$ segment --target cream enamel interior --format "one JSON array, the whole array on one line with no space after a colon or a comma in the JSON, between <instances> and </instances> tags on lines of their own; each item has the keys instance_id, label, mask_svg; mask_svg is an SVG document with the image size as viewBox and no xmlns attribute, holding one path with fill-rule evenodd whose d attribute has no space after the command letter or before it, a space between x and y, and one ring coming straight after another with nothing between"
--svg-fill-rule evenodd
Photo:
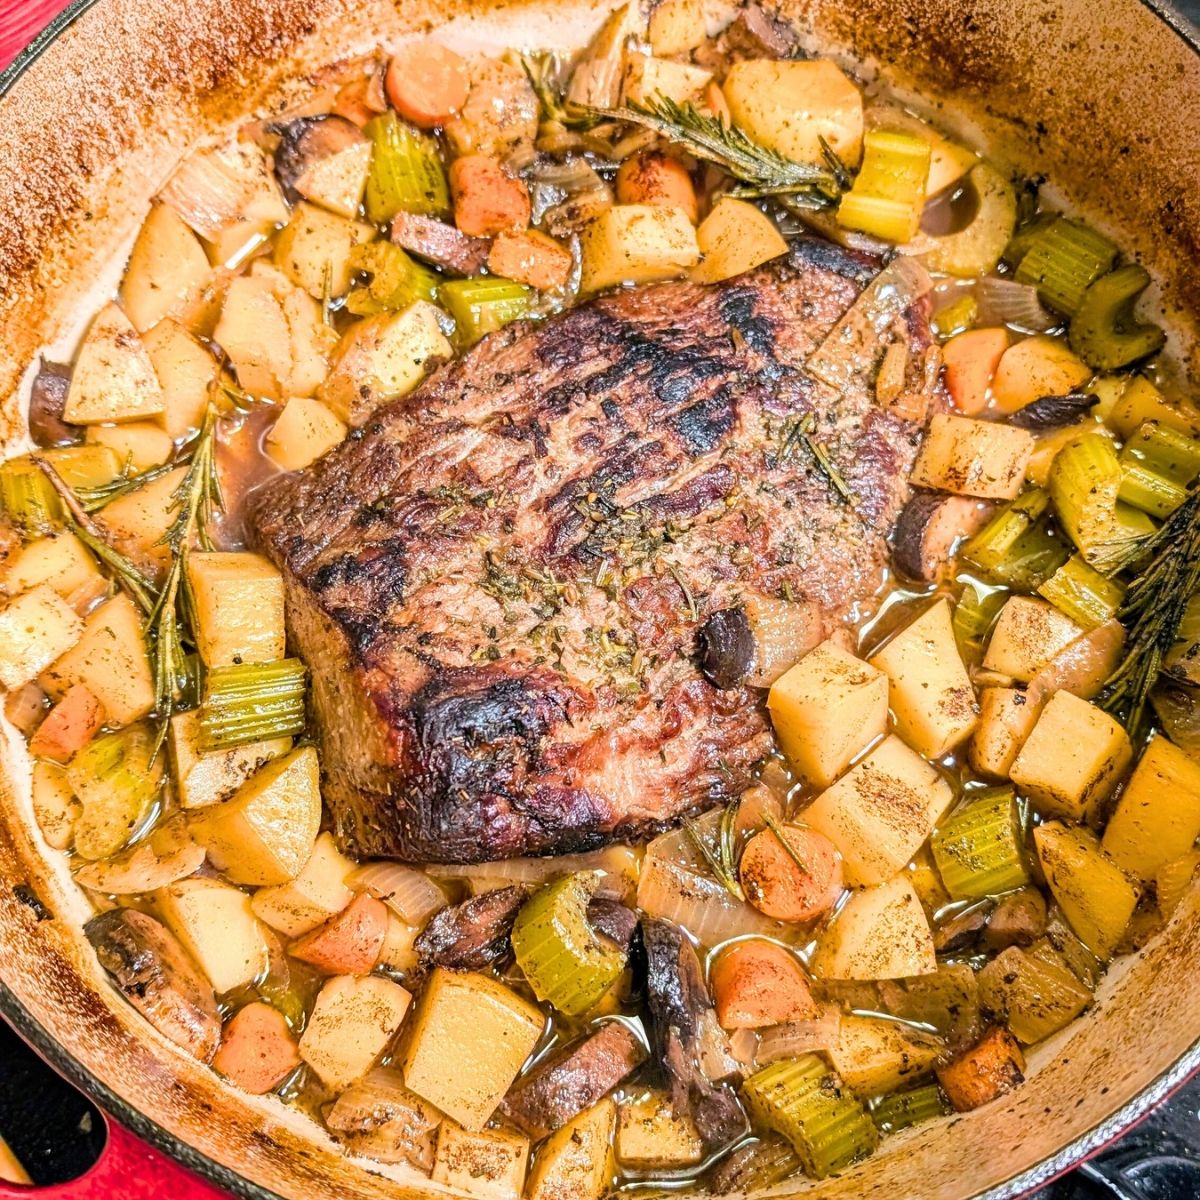
<instances>
[{"instance_id":1,"label":"cream enamel interior","mask_svg":"<svg viewBox=\"0 0 1200 1200\"><path fill-rule=\"evenodd\" d=\"M241 0L97 0L0 101L0 392L8 447L19 444L23 375L42 349L68 354L99 293L111 290L124 251L154 192L184 150L304 84L322 65L427 29L459 48L578 45L600 21L600 8L580 1L482 4L420 0ZM1163 310L1176 322L1186 358L1200 301L1200 56L1137 0L1025 0L799 0L782 5L823 50L850 54L902 93L916 93L951 131L975 127L1004 163L1050 175L1068 203L1113 228L1159 272ZM237 1094L143 1023L108 987L79 929L86 906L57 854L43 846L30 813L24 748L11 736L4 741L0 815L0 978L36 1023L108 1088L171 1135L255 1185L304 1200L430 1194L440 1189L399 1169L347 1159L314 1124L276 1102ZM1109 973L1094 1012L1031 1055L1032 1081L997 1105L889 1139L878 1155L834 1181L779 1187L823 1197L896 1197L948 1200L1013 1194L1009 1181L1039 1164L1042 1177L1067 1164L1059 1156L1081 1138L1101 1139L1111 1116L1158 1081L1160 1089L1200 1060L1200 898L1193 894L1156 942ZM39 921L32 895L51 917Z\"/></svg>"}]
</instances>

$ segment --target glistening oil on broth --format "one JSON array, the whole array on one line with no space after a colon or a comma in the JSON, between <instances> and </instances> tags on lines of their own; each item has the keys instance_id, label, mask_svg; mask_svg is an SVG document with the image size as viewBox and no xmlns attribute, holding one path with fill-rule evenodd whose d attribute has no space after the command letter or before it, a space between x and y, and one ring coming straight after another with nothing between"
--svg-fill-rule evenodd
<instances>
[{"instance_id":1,"label":"glistening oil on broth","mask_svg":"<svg viewBox=\"0 0 1200 1200\"><path fill-rule=\"evenodd\" d=\"M1025 1053L1087 1010L1103 963L1148 938L1192 882L1200 796L1191 713L1199 444L1193 411L1160 389L1162 333L1133 312L1147 281L1115 244L821 59L804 58L796 31L753 5L709 30L685 0L664 0L646 25L624 9L571 61L533 52L485 64L424 44L331 74L298 109L247 124L233 143L190 156L153 206L117 294L85 334L69 384L43 366L31 415L36 452L0 467L5 526L0 676L33 758L33 807L48 846L66 854L94 914L86 930L115 985L165 1034L241 1088L306 1110L352 1152L482 1196L594 1200L614 1186L733 1190L842 1171L896 1128L986 1103L1022 1082ZM246 550L245 501L261 483L374 435L375 414L416 390L439 363L624 284L717 286L786 256L862 272L861 291L803 364L815 393L868 384L879 408L922 422L921 398L937 397L877 591L858 598L830 630L791 582L717 609L698 577L657 556L688 532L583 497L586 519L635 525L584 579L507 573L482 546L490 601L558 607L647 578L675 582L708 686L767 702L776 740L749 782L730 767L709 811L689 813L648 842L567 856L421 868L350 863L333 837L298 647L285 639L283 587L276 565ZM868 512L839 442L806 411L765 428L763 465L795 462L841 513ZM590 631L588 667L618 696L646 688L638 639L604 627ZM446 528L499 501L486 490L439 489ZM910 335L932 310L933 348L914 362ZM495 662L497 639L483 629L469 661ZM808 229L872 257L812 247Z\"/></svg>"}]
</instances>

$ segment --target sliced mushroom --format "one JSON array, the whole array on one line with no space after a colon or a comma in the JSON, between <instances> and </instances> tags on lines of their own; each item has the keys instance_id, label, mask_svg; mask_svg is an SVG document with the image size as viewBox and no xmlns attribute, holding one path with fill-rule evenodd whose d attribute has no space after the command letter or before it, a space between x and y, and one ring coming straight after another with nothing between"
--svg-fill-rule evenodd
<instances>
[{"instance_id":1,"label":"sliced mushroom","mask_svg":"<svg viewBox=\"0 0 1200 1200\"><path fill-rule=\"evenodd\" d=\"M954 546L960 539L971 536L986 523L991 514L990 506L975 499L932 492L917 492L909 499L896 522L893 538L892 561L899 572L913 580L934 581L941 577L948 565Z\"/></svg>"},{"instance_id":2,"label":"sliced mushroom","mask_svg":"<svg viewBox=\"0 0 1200 1200\"><path fill-rule=\"evenodd\" d=\"M161 1033L205 1063L212 1058L220 1042L221 1022L212 985L195 965L175 937L155 919L134 909L114 908L90 920L84 928L98 959L123 995Z\"/></svg>"},{"instance_id":3,"label":"sliced mushroom","mask_svg":"<svg viewBox=\"0 0 1200 1200\"><path fill-rule=\"evenodd\" d=\"M694 52L697 63L722 77L734 63L747 59L778 59L794 56L799 48L799 34L791 23L770 13L758 3L750 3L739 10L736 18L719 36L706 42Z\"/></svg>"},{"instance_id":4,"label":"sliced mushroom","mask_svg":"<svg viewBox=\"0 0 1200 1200\"><path fill-rule=\"evenodd\" d=\"M325 1114L326 1124L338 1139L352 1151L384 1163L408 1163L427 1174L433 1168L436 1130L442 1119L441 1113L403 1085L401 1074L391 1067L378 1067L342 1093Z\"/></svg>"},{"instance_id":5,"label":"sliced mushroom","mask_svg":"<svg viewBox=\"0 0 1200 1200\"><path fill-rule=\"evenodd\" d=\"M950 953L962 951L974 944L982 933L987 923L990 906L987 902L976 905L938 925L934 933L934 944L936 953Z\"/></svg>"},{"instance_id":6,"label":"sliced mushroom","mask_svg":"<svg viewBox=\"0 0 1200 1200\"><path fill-rule=\"evenodd\" d=\"M990 949L1001 950L1013 945L1029 946L1045 933L1047 925L1047 905L1042 893L1035 887L1024 887L1001 897L988 918L983 937L984 945Z\"/></svg>"},{"instance_id":7,"label":"sliced mushroom","mask_svg":"<svg viewBox=\"0 0 1200 1200\"><path fill-rule=\"evenodd\" d=\"M740 686L753 669L755 648L754 636L745 609L740 606L721 610L711 614L697 631L697 637L701 668L706 677L719 689L728 689Z\"/></svg>"},{"instance_id":8,"label":"sliced mushroom","mask_svg":"<svg viewBox=\"0 0 1200 1200\"><path fill-rule=\"evenodd\" d=\"M508 952L510 935L518 912L527 896L526 890L518 886L510 886L489 891L459 904L444 908L434 915L414 943L414 949L423 961L452 970L479 971L500 959Z\"/></svg>"},{"instance_id":9,"label":"sliced mushroom","mask_svg":"<svg viewBox=\"0 0 1200 1200\"><path fill-rule=\"evenodd\" d=\"M627 955L631 947L638 927L638 919L633 910L616 900L597 895L588 903L588 921L594 931L609 939Z\"/></svg>"},{"instance_id":10,"label":"sliced mushroom","mask_svg":"<svg viewBox=\"0 0 1200 1200\"><path fill-rule=\"evenodd\" d=\"M32 384L28 416L30 436L39 447L50 447L76 443L83 440L85 430L81 426L69 424L63 420L63 412L71 378L71 367L49 362L43 358Z\"/></svg>"},{"instance_id":11,"label":"sliced mushroom","mask_svg":"<svg viewBox=\"0 0 1200 1200\"><path fill-rule=\"evenodd\" d=\"M271 126L271 132L278 133L280 140L274 154L275 175L287 200L293 204L302 198L311 198L308 182L316 165L355 147L369 147L369 141L358 126L344 117L332 114L323 115L301 117Z\"/></svg>"},{"instance_id":12,"label":"sliced mushroom","mask_svg":"<svg viewBox=\"0 0 1200 1200\"><path fill-rule=\"evenodd\" d=\"M741 686L768 687L821 641L825 632L825 622L818 606L806 601L791 601L756 593L746 593L740 605L714 612L696 632L702 670L715 686L725 689Z\"/></svg>"},{"instance_id":13,"label":"sliced mushroom","mask_svg":"<svg viewBox=\"0 0 1200 1200\"><path fill-rule=\"evenodd\" d=\"M490 239L473 237L464 234L453 226L431 217L409 213L399 213L393 220L390 239L407 251L451 273L466 276L478 274L485 268L491 245Z\"/></svg>"},{"instance_id":14,"label":"sliced mushroom","mask_svg":"<svg viewBox=\"0 0 1200 1200\"><path fill-rule=\"evenodd\" d=\"M1072 392L1061 395L1047 395L1038 398L1007 418L1011 425L1037 432L1042 432L1078 422L1100 401L1098 396L1084 392Z\"/></svg>"}]
</instances>

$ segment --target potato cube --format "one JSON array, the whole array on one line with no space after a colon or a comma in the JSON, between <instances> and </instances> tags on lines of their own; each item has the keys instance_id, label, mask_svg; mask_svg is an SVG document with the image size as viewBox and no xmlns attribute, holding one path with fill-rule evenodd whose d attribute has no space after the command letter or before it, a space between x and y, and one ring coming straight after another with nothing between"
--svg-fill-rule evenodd
<instances>
[{"instance_id":1,"label":"potato cube","mask_svg":"<svg viewBox=\"0 0 1200 1200\"><path fill-rule=\"evenodd\" d=\"M158 419L164 430L172 439L182 437L201 426L209 401L213 382L218 372L218 365L213 355L180 324L168 318L158 323L143 336L143 341L159 380L163 396L163 410Z\"/></svg>"},{"instance_id":2,"label":"potato cube","mask_svg":"<svg viewBox=\"0 0 1200 1200\"><path fill-rule=\"evenodd\" d=\"M174 444L170 436L158 425L144 420L118 425L94 425L87 427L86 442L108 446L113 449L122 463L135 472L141 472L167 462L174 452Z\"/></svg>"},{"instance_id":3,"label":"potato cube","mask_svg":"<svg viewBox=\"0 0 1200 1200\"><path fill-rule=\"evenodd\" d=\"M623 1166L639 1170L654 1169L676 1169L696 1165L705 1158L704 1143L694 1122L685 1112L678 1119L672 1115L670 1096L660 1091L652 1091L640 1098L622 1101L617 1113L616 1156Z\"/></svg>"},{"instance_id":4,"label":"potato cube","mask_svg":"<svg viewBox=\"0 0 1200 1200\"><path fill-rule=\"evenodd\" d=\"M312 746L306 746L271 761L241 786L230 800L197 811L188 825L193 838L205 847L209 860L233 882L252 885L280 885L295 879L311 855L320 826L321 801L317 752Z\"/></svg>"},{"instance_id":5,"label":"potato cube","mask_svg":"<svg viewBox=\"0 0 1200 1200\"><path fill-rule=\"evenodd\" d=\"M974 690L959 653L953 629L949 599L943 597L897 634L870 659L871 664L888 675L890 706L895 716L898 733L914 750L928 758L942 758L970 735L978 721Z\"/></svg>"},{"instance_id":6,"label":"potato cube","mask_svg":"<svg viewBox=\"0 0 1200 1200\"><path fill-rule=\"evenodd\" d=\"M652 10L649 20L647 37L654 55L668 58L678 55L685 55L702 44L707 36L707 10L703 0L662 0Z\"/></svg>"},{"instance_id":7,"label":"potato cube","mask_svg":"<svg viewBox=\"0 0 1200 1200\"><path fill-rule=\"evenodd\" d=\"M983 499L1012 499L1019 493L1024 483L1026 466L1034 450L1035 438L1030 432L1015 427L948 414L935 414L910 475L911 481L917 485Z\"/></svg>"},{"instance_id":8,"label":"potato cube","mask_svg":"<svg viewBox=\"0 0 1200 1200\"><path fill-rule=\"evenodd\" d=\"M980 719L968 752L969 763L979 774L1007 780L1014 761L1037 720L1041 706L1022 691L1013 688L987 687L980 694Z\"/></svg>"},{"instance_id":9,"label":"potato cube","mask_svg":"<svg viewBox=\"0 0 1200 1200\"><path fill-rule=\"evenodd\" d=\"M84 622L82 635L76 645L42 672L38 682L52 699L59 700L73 684L84 684L102 704L110 724L121 726L129 724L149 714L155 705L154 683L144 641L140 614L134 602L123 592L91 612Z\"/></svg>"},{"instance_id":10,"label":"potato cube","mask_svg":"<svg viewBox=\"0 0 1200 1200\"><path fill-rule=\"evenodd\" d=\"M370 170L373 144L365 136L335 153L319 156L299 174L294 183L296 190L307 199L345 218L353 218L357 216Z\"/></svg>"},{"instance_id":11,"label":"potato cube","mask_svg":"<svg viewBox=\"0 0 1200 1200\"><path fill-rule=\"evenodd\" d=\"M1117 784L1132 760L1132 748L1124 728L1104 711L1066 691L1057 691L1047 704L1012 765L1010 777L1043 815L1077 821L1090 819Z\"/></svg>"},{"instance_id":12,"label":"potato cube","mask_svg":"<svg viewBox=\"0 0 1200 1200\"><path fill-rule=\"evenodd\" d=\"M73 597L91 594L92 587L104 578L96 560L79 538L69 531L63 530L27 543L3 564L0 583L7 594L12 596L45 583L70 605Z\"/></svg>"},{"instance_id":13,"label":"potato cube","mask_svg":"<svg viewBox=\"0 0 1200 1200\"><path fill-rule=\"evenodd\" d=\"M283 582L280 572L263 556L246 552L204 552L189 554L187 566L188 580L195 599L197 623L197 647L204 664L210 668L235 664L271 662L283 658L286 651Z\"/></svg>"},{"instance_id":14,"label":"potato cube","mask_svg":"<svg viewBox=\"0 0 1200 1200\"><path fill-rule=\"evenodd\" d=\"M1023 596L1012 596L1004 604L992 632L983 664L985 669L1027 683L1048 663L1086 631L1065 614L1045 601Z\"/></svg>"},{"instance_id":15,"label":"potato cube","mask_svg":"<svg viewBox=\"0 0 1200 1200\"><path fill-rule=\"evenodd\" d=\"M296 397L288 401L266 438L266 452L269 457L285 470L301 470L341 442L347 434L347 425L321 402L313 399Z\"/></svg>"},{"instance_id":16,"label":"potato cube","mask_svg":"<svg viewBox=\"0 0 1200 1200\"><path fill-rule=\"evenodd\" d=\"M617 1108L611 1099L605 1098L576 1116L550 1136L541 1146L527 1187L527 1200L598 1200L608 1192L615 1171L612 1148Z\"/></svg>"},{"instance_id":17,"label":"potato cube","mask_svg":"<svg viewBox=\"0 0 1200 1200\"><path fill-rule=\"evenodd\" d=\"M948 781L897 737L892 734L803 811L802 820L831 839L843 855L846 882L853 886L883 884L903 868L930 834L938 820L953 802L953 791Z\"/></svg>"},{"instance_id":18,"label":"potato cube","mask_svg":"<svg viewBox=\"0 0 1200 1200\"><path fill-rule=\"evenodd\" d=\"M931 1073L944 1049L941 1039L889 1019L846 1014L840 1019L837 1043L829 1051L832 1065L847 1086L865 1099L913 1084Z\"/></svg>"},{"instance_id":19,"label":"potato cube","mask_svg":"<svg viewBox=\"0 0 1200 1200\"><path fill-rule=\"evenodd\" d=\"M340 853L331 834L326 832L318 837L308 860L295 878L284 884L257 889L252 899L252 909L262 921L290 939L297 938L311 931L346 908L355 895L346 884L347 877L356 869L355 864ZM380 957L389 966L394 965L390 960Z\"/></svg>"},{"instance_id":20,"label":"potato cube","mask_svg":"<svg viewBox=\"0 0 1200 1200\"><path fill-rule=\"evenodd\" d=\"M745 130L752 138L796 162L824 164L823 139L848 167L857 166L861 157L863 132L863 103L858 87L834 63L826 59L779 61L759 58L733 64L722 87L734 124Z\"/></svg>"},{"instance_id":21,"label":"potato cube","mask_svg":"<svg viewBox=\"0 0 1200 1200\"><path fill-rule=\"evenodd\" d=\"M115 303L109 303L99 313L88 330L75 362L63 412L63 420L73 424L132 421L162 413L164 405L160 385L142 341L129 319Z\"/></svg>"},{"instance_id":22,"label":"potato cube","mask_svg":"<svg viewBox=\"0 0 1200 1200\"><path fill-rule=\"evenodd\" d=\"M1093 373L1069 348L1064 338L1039 335L1016 342L1006 350L997 367L991 387L994 404L998 411L1005 414L1015 413L1042 396L1068 394L1087 382Z\"/></svg>"},{"instance_id":23,"label":"potato cube","mask_svg":"<svg viewBox=\"0 0 1200 1200\"><path fill-rule=\"evenodd\" d=\"M25 592L0 610L0 684L11 691L34 679L49 666L79 643L84 627L82 620L48 584L42 583Z\"/></svg>"},{"instance_id":24,"label":"potato cube","mask_svg":"<svg viewBox=\"0 0 1200 1200\"><path fill-rule=\"evenodd\" d=\"M937 966L931 930L919 898L909 878L902 874L884 884L854 892L821 936L813 964L814 972L819 978L849 980L899 979L935 973Z\"/></svg>"},{"instance_id":25,"label":"potato cube","mask_svg":"<svg viewBox=\"0 0 1200 1200\"><path fill-rule=\"evenodd\" d=\"M215 878L191 877L169 885L155 894L159 911L164 921L208 977L217 993L222 994L247 985L268 968L268 946L264 930L252 913L249 894Z\"/></svg>"},{"instance_id":26,"label":"potato cube","mask_svg":"<svg viewBox=\"0 0 1200 1200\"><path fill-rule=\"evenodd\" d=\"M137 563L144 564L153 571L165 569L169 565L171 552L168 546L158 543L174 518L177 509L173 498L188 468L181 466L111 501L97 515L97 523L111 534L117 548Z\"/></svg>"},{"instance_id":27,"label":"potato cube","mask_svg":"<svg viewBox=\"0 0 1200 1200\"><path fill-rule=\"evenodd\" d=\"M36 761L32 771L32 806L35 819L47 844L54 849L65 850L71 845L75 825L82 811L82 805L75 796L67 778L65 767L53 762Z\"/></svg>"},{"instance_id":28,"label":"potato cube","mask_svg":"<svg viewBox=\"0 0 1200 1200\"><path fill-rule=\"evenodd\" d=\"M787 252L787 244L770 218L752 204L732 197L721 197L697 230L697 240L702 260L688 275L693 282L714 283L746 272Z\"/></svg>"},{"instance_id":29,"label":"potato cube","mask_svg":"<svg viewBox=\"0 0 1200 1200\"><path fill-rule=\"evenodd\" d=\"M288 223L277 237L273 257L274 264L297 286L319 301L326 296L339 297L348 291L351 279L350 255L354 247L370 239L375 230L369 225L340 216L302 201L295 208Z\"/></svg>"},{"instance_id":30,"label":"potato cube","mask_svg":"<svg viewBox=\"0 0 1200 1200\"><path fill-rule=\"evenodd\" d=\"M292 747L291 737L283 737L251 743L225 750L202 753L198 748L200 729L198 712L177 713L171 720L168 741L176 790L181 807L185 809L201 808L227 799L252 775L269 761L287 753Z\"/></svg>"},{"instance_id":31,"label":"potato cube","mask_svg":"<svg viewBox=\"0 0 1200 1200\"><path fill-rule=\"evenodd\" d=\"M1118 866L1138 879L1149 880L1169 861L1180 858L1190 851L1200 834L1200 764L1160 734L1156 734L1144 751L1121 795L1104 833L1102 847Z\"/></svg>"},{"instance_id":32,"label":"potato cube","mask_svg":"<svg viewBox=\"0 0 1200 1200\"><path fill-rule=\"evenodd\" d=\"M888 683L884 674L827 639L772 684L767 700L775 732L784 752L796 773L817 786L828 787L859 753L886 731L888 712Z\"/></svg>"},{"instance_id":33,"label":"potato cube","mask_svg":"<svg viewBox=\"0 0 1200 1200\"><path fill-rule=\"evenodd\" d=\"M680 104L697 101L712 77L711 72L692 65L668 60L641 53L630 53L628 59L623 84L622 101L626 104L644 104L660 96Z\"/></svg>"},{"instance_id":34,"label":"potato cube","mask_svg":"<svg viewBox=\"0 0 1200 1200\"><path fill-rule=\"evenodd\" d=\"M540 1011L497 980L480 974L458 974L438 968L425 986L402 1070L408 1087L470 1130L483 1129L542 1034L544 1019Z\"/></svg>"},{"instance_id":35,"label":"potato cube","mask_svg":"<svg viewBox=\"0 0 1200 1200\"><path fill-rule=\"evenodd\" d=\"M177 314L204 285L211 274L211 268L203 246L195 234L170 206L155 203L151 209L134 243L121 287L121 302L135 329L143 333L167 316Z\"/></svg>"},{"instance_id":36,"label":"potato cube","mask_svg":"<svg viewBox=\"0 0 1200 1200\"><path fill-rule=\"evenodd\" d=\"M299 1044L300 1055L330 1091L340 1091L364 1076L401 1027L411 1002L411 994L397 983L380 976L340 976L329 979L318 996ZM451 1058L443 1061L443 1069L458 1060Z\"/></svg>"},{"instance_id":37,"label":"potato cube","mask_svg":"<svg viewBox=\"0 0 1200 1200\"><path fill-rule=\"evenodd\" d=\"M441 330L439 309L424 301L417 301L401 312L378 314L357 322L344 334L331 361L329 373L317 394L342 421L358 426L380 405L411 392L423 379L435 361L452 357L453 349Z\"/></svg>"},{"instance_id":38,"label":"potato cube","mask_svg":"<svg viewBox=\"0 0 1200 1200\"><path fill-rule=\"evenodd\" d=\"M1138 901L1138 889L1104 851L1095 835L1089 830L1078 826L1068 827L1054 820L1034 828L1034 840L1048 887L1075 933L1092 953L1104 961L1111 957L1132 917Z\"/></svg>"},{"instance_id":39,"label":"potato cube","mask_svg":"<svg viewBox=\"0 0 1200 1200\"><path fill-rule=\"evenodd\" d=\"M523 1190L530 1149L530 1140L525 1136L502 1129L467 1130L449 1120L443 1120L438 1131L437 1146L432 1181L487 1200L519 1200Z\"/></svg>"},{"instance_id":40,"label":"potato cube","mask_svg":"<svg viewBox=\"0 0 1200 1200\"><path fill-rule=\"evenodd\" d=\"M593 292L626 283L642 283L675 278L697 264L700 254L695 230L683 208L639 204L612 206L586 225L581 234L581 292Z\"/></svg>"}]
</instances>

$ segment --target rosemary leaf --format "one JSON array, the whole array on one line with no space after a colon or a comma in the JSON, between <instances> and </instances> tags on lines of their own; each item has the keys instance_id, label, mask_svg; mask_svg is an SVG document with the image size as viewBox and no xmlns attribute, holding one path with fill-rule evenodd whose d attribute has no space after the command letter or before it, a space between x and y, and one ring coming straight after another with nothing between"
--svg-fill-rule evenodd
<instances>
[{"instance_id":1,"label":"rosemary leaf","mask_svg":"<svg viewBox=\"0 0 1200 1200\"><path fill-rule=\"evenodd\" d=\"M690 619L696 621L699 617L699 609L692 591L676 567L670 564L666 564L666 569L681 590L688 608Z\"/></svg>"},{"instance_id":2,"label":"rosemary leaf","mask_svg":"<svg viewBox=\"0 0 1200 1200\"><path fill-rule=\"evenodd\" d=\"M802 873L808 874L809 870L806 864L787 839L782 825L774 815L765 811L762 816L770 831L775 837L788 855Z\"/></svg>"},{"instance_id":3,"label":"rosemary leaf","mask_svg":"<svg viewBox=\"0 0 1200 1200\"><path fill-rule=\"evenodd\" d=\"M806 413L787 429L779 453L780 461L786 460L797 442L802 440L819 468L843 501L853 506L855 498L844 477L833 462L826 446L812 435L815 425L814 415L811 411Z\"/></svg>"},{"instance_id":4,"label":"rosemary leaf","mask_svg":"<svg viewBox=\"0 0 1200 1200\"><path fill-rule=\"evenodd\" d=\"M86 512L93 513L98 511L114 500L135 490L161 477L175 468L174 462L167 462L140 472L131 472L127 468L119 475L109 482L92 487L75 489L75 494Z\"/></svg>"},{"instance_id":5,"label":"rosemary leaf","mask_svg":"<svg viewBox=\"0 0 1200 1200\"><path fill-rule=\"evenodd\" d=\"M693 820L686 818L683 821L683 828L713 875L735 899L745 901L745 896L732 864L725 861L726 857L723 848L721 853L714 852Z\"/></svg>"}]
</instances>

